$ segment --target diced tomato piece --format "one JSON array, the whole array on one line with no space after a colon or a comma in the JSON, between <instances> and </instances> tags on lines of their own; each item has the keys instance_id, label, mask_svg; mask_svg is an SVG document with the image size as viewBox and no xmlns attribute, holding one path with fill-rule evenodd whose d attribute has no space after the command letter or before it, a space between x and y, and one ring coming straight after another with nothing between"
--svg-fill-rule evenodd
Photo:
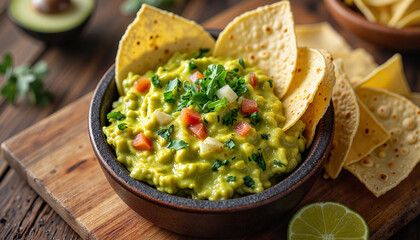
<instances>
[{"instance_id":1,"label":"diced tomato piece","mask_svg":"<svg viewBox=\"0 0 420 240\"><path fill-rule=\"evenodd\" d=\"M254 89L257 85L258 81L258 79L255 73L251 72L250 74L249 72L250 80L251 84Z\"/></svg>"},{"instance_id":2,"label":"diced tomato piece","mask_svg":"<svg viewBox=\"0 0 420 240\"><path fill-rule=\"evenodd\" d=\"M258 106L256 101L252 100L251 100L244 98L242 101L241 107L241 111L243 115L250 115L255 112L258 111Z\"/></svg>"},{"instance_id":3,"label":"diced tomato piece","mask_svg":"<svg viewBox=\"0 0 420 240\"><path fill-rule=\"evenodd\" d=\"M145 92L150 88L151 84L151 83L147 78L143 77L142 77L136 81L133 86L135 90L141 93Z\"/></svg>"},{"instance_id":4,"label":"diced tomato piece","mask_svg":"<svg viewBox=\"0 0 420 240\"><path fill-rule=\"evenodd\" d=\"M237 133L241 136L245 136L249 131L252 128L250 124L244 121L241 121L234 129L236 132Z\"/></svg>"},{"instance_id":5,"label":"diced tomato piece","mask_svg":"<svg viewBox=\"0 0 420 240\"><path fill-rule=\"evenodd\" d=\"M197 79L201 79L205 77L204 76L200 71L198 71L194 72L191 76L190 74L189 78L193 84Z\"/></svg>"},{"instance_id":6,"label":"diced tomato piece","mask_svg":"<svg viewBox=\"0 0 420 240\"><path fill-rule=\"evenodd\" d=\"M199 85L197 84L195 85L197 86L199 92L200 92L200 88L201 89Z\"/></svg>"},{"instance_id":7,"label":"diced tomato piece","mask_svg":"<svg viewBox=\"0 0 420 240\"><path fill-rule=\"evenodd\" d=\"M192 110L188 108L183 108L180 115L180 120L185 123L189 125L199 124L197 123L199 123L201 119L201 115L193 110Z\"/></svg>"},{"instance_id":8,"label":"diced tomato piece","mask_svg":"<svg viewBox=\"0 0 420 240\"><path fill-rule=\"evenodd\" d=\"M132 143L132 146L137 149L140 150L144 151L145 150L149 150L152 146L152 144L148 138L143 133L138 133Z\"/></svg>"},{"instance_id":9,"label":"diced tomato piece","mask_svg":"<svg viewBox=\"0 0 420 240\"><path fill-rule=\"evenodd\" d=\"M203 123L197 123L199 124L189 125L188 128L194 135L200 139L204 139L207 138L207 135L205 127Z\"/></svg>"}]
</instances>

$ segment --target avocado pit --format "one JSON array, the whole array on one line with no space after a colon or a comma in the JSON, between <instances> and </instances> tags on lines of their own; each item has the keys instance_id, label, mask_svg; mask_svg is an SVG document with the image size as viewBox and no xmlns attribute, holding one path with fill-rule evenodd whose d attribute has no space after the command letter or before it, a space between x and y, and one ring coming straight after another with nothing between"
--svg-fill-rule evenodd
<instances>
[{"instance_id":1,"label":"avocado pit","mask_svg":"<svg viewBox=\"0 0 420 240\"><path fill-rule=\"evenodd\" d=\"M38 11L42 13L49 14L59 13L64 11L70 8L71 4L71 0L32 0L32 6Z\"/></svg>"}]
</instances>

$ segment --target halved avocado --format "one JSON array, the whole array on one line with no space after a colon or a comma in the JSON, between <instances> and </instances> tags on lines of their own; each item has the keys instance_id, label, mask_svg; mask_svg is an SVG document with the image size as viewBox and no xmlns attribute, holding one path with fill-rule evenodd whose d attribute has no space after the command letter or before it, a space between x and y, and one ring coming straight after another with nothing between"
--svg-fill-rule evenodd
<instances>
[{"instance_id":1,"label":"halved avocado","mask_svg":"<svg viewBox=\"0 0 420 240\"><path fill-rule=\"evenodd\" d=\"M47 13L40 11L33 6L33 0L11 0L9 4L8 11L9 16L20 28L33 37L49 43L57 43L71 41L78 36L88 21L92 13L95 6L95 0L72 0L67 8L61 11L54 13Z\"/></svg>"}]
</instances>

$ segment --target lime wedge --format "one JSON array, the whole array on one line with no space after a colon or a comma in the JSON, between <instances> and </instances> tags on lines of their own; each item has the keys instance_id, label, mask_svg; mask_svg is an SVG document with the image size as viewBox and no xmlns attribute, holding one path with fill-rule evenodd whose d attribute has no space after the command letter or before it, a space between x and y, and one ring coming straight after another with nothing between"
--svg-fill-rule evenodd
<instances>
[{"instance_id":1,"label":"lime wedge","mask_svg":"<svg viewBox=\"0 0 420 240\"><path fill-rule=\"evenodd\" d=\"M309 204L303 207L292 217L288 227L287 239L290 240L365 240L369 239L369 228L365 221L360 215L349 208L341 204L333 202L321 202Z\"/></svg>"}]
</instances>

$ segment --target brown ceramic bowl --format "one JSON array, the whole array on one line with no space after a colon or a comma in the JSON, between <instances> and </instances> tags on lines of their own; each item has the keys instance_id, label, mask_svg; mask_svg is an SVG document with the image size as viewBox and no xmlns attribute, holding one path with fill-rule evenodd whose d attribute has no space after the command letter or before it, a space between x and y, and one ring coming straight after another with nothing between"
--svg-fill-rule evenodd
<instances>
[{"instance_id":1,"label":"brown ceramic bowl","mask_svg":"<svg viewBox=\"0 0 420 240\"><path fill-rule=\"evenodd\" d=\"M102 79L96 89L91 102L89 114L89 134L94 151L105 175L111 186L124 202L140 215L161 227L182 234L200 237L220 237L225 238L249 234L272 226L284 220L284 216L299 203L310 189L322 167L322 163L329 153L333 136L334 113L331 105L318 125L314 141L310 149L304 154L302 163L290 174L274 186L259 193L234 199L217 201L195 200L168 194L157 190L153 187L130 177L129 173L116 159L114 151L110 148L102 131L102 127L108 123L106 117L111 108L112 103L119 97L116 89L114 67L111 67Z\"/></svg>"},{"instance_id":2,"label":"brown ceramic bowl","mask_svg":"<svg viewBox=\"0 0 420 240\"><path fill-rule=\"evenodd\" d=\"M324 0L325 5L335 20L344 28L350 31L356 35L366 40L383 47L398 50L409 50L420 49L420 27L412 27L399 29L376 23L370 22L360 14L349 8L340 0Z\"/></svg>"}]
</instances>

